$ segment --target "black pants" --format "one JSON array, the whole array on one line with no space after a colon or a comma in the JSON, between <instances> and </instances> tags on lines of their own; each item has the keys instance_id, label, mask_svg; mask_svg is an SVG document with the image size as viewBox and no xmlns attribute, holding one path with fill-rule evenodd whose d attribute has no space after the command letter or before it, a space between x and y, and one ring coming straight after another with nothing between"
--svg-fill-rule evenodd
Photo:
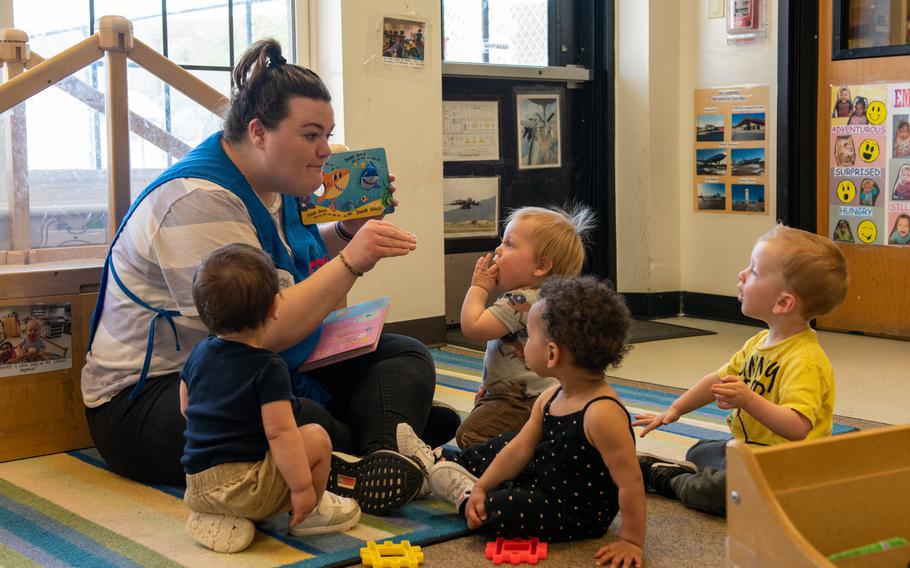
<instances>
[{"instance_id":1,"label":"black pants","mask_svg":"<svg viewBox=\"0 0 910 568\"><path fill-rule=\"evenodd\" d=\"M384 333L375 352L309 372L333 397L327 408L307 399L299 399L292 405L298 425L315 422L327 429L335 450L357 454L365 454L383 448L397 449L395 433L398 422L408 422L417 433L422 432L429 414L435 387L435 365L425 346L413 338ZM178 373L148 379L137 399L130 401L131 386L118 393L112 400L98 407L86 409L90 432L99 452L114 472L137 481L183 485L186 478L180 460L183 454L185 421L180 412Z\"/></svg>"}]
</instances>

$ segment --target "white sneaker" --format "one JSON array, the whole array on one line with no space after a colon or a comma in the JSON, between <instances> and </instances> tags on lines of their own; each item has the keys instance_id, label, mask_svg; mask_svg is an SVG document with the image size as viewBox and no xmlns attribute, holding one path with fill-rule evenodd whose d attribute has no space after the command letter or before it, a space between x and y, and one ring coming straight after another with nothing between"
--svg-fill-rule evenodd
<instances>
[{"instance_id":1,"label":"white sneaker","mask_svg":"<svg viewBox=\"0 0 910 568\"><path fill-rule=\"evenodd\" d=\"M199 543L217 552L224 553L233 553L241 551L248 547L255 534L255 527L250 520L240 517L230 515L201 513L191 511L185 523L186 532Z\"/></svg>"},{"instance_id":2,"label":"white sneaker","mask_svg":"<svg viewBox=\"0 0 910 568\"><path fill-rule=\"evenodd\" d=\"M433 494L454 505L460 510L461 506L467 498L478 479L462 466L452 461L440 461L433 466L429 474L429 483Z\"/></svg>"},{"instance_id":3,"label":"white sneaker","mask_svg":"<svg viewBox=\"0 0 910 568\"><path fill-rule=\"evenodd\" d=\"M434 450L420 438L416 434L413 429L409 424L402 422L397 425L396 436L398 452L412 459L420 465L424 472L424 479L420 489L415 498L424 498L430 495L431 491L428 476L430 470L440 458L442 454L442 450L438 448Z\"/></svg>"},{"instance_id":4,"label":"white sneaker","mask_svg":"<svg viewBox=\"0 0 910 568\"><path fill-rule=\"evenodd\" d=\"M319 503L309 515L299 524L289 529L289 534L299 537L346 531L357 525L361 517L361 509L353 499L341 497L326 490Z\"/></svg>"}]
</instances>

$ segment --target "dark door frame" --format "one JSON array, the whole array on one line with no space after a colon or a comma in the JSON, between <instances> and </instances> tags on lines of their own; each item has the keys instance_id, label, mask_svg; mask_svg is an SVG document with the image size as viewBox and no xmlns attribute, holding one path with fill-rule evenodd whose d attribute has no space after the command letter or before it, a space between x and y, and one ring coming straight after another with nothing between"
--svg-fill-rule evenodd
<instances>
[{"instance_id":1,"label":"dark door frame","mask_svg":"<svg viewBox=\"0 0 910 568\"><path fill-rule=\"evenodd\" d=\"M779 0L777 159L777 220L787 225L813 232L817 231L817 174L816 170L817 150L816 115L818 80L818 2L803 0Z\"/></svg>"}]
</instances>

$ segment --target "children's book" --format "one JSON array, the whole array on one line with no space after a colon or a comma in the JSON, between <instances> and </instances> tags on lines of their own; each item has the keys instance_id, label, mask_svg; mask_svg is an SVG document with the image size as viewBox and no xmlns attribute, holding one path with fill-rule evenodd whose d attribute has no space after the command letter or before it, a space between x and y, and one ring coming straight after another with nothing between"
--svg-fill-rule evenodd
<instances>
[{"instance_id":1,"label":"children's book","mask_svg":"<svg viewBox=\"0 0 910 568\"><path fill-rule=\"evenodd\" d=\"M310 224L377 216L390 213L394 211L385 150L381 148L372 148L330 154L323 168L324 183L322 189L306 197L301 200L301 217L304 224Z\"/></svg>"},{"instance_id":2,"label":"children's book","mask_svg":"<svg viewBox=\"0 0 910 568\"><path fill-rule=\"evenodd\" d=\"M388 296L378 298L334 311L324 320L321 336L314 350L300 367L300 371L307 371L374 351L377 346L382 329L389 310L390 300Z\"/></svg>"}]
</instances>

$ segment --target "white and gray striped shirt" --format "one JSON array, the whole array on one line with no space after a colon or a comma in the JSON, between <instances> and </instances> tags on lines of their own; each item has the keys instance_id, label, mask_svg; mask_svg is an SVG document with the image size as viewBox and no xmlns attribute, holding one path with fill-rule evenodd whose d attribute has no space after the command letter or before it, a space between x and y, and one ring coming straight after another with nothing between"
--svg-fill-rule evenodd
<instances>
[{"instance_id":1,"label":"white and gray striped shirt","mask_svg":"<svg viewBox=\"0 0 910 568\"><path fill-rule=\"evenodd\" d=\"M192 280L195 269L206 254L226 243L244 243L261 248L251 217L241 200L229 190L206 180L181 178L167 182L147 196L134 212L113 248L111 261L124 284L132 293L153 307L179 311L182 315L174 318L181 348L178 353L171 328L162 317L156 323L155 341L148 374L150 378L178 371L198 341L208 336L209 332L198 316L192 297ZM105 403L122 390L136 384L145 357L150 321L155 314L130 300L109 274L102 315L80 379L85 406L96 407ZM270 211L283 240L280 199ZM282 288L293 284L293 277L285 271L277 270Z\"/></svg>"}]
</instances>

